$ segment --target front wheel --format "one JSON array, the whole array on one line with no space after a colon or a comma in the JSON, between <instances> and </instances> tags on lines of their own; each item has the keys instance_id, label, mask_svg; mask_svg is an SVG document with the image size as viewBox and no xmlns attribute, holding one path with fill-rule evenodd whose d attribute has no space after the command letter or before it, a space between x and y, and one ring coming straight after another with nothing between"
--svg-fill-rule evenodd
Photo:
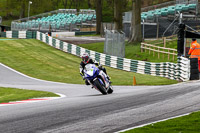
<instances>
[{"instance_id":1,"label":"front wheel","mask_svg":"<svg viewBox=\"0 0 200 133\"><path fill-rule=\"evenodd\" d=\"M100 83L98 80L98 79L94 81L94 85L96 85L96 86L100 92L104 95L108 94L107 93L105 89Z\"/></svg>"},{"instance_id":2,"label":"front wheel","mask_svg":"<svg viewBox=\"0 0 200 133\"><path fill-rule=\"evenodd\" d=\"M109 93L107 94L112 94L113 93L113 89L110 87L107 92Z\"/></svg>"}]
</instances>

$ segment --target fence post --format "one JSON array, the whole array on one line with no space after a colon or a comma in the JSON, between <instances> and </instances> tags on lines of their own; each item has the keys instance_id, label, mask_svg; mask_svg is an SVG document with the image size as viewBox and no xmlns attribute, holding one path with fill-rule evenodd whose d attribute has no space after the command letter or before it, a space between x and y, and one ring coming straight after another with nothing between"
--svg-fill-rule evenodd
<instances>
[{"instance_id":1,"label":"fence post","mask_svg":"<svg viewBox=\"0 0 200 133\"><path fill-rule=\"evenodd\" d=\"M168 61L170 57L170 50L168 48Z\"/></svg>"},{"instance_id":2,"label":"fence post","mask_svg":"<svg viewBox=\"0 0 200 133\"><path fill-rule=\"evenodd\" d=\"M164 53L163 51L163 60L165 56L165 55L164 51L165 53L165 49L163 49Z\"/></svg>"},{"instance_id":3,"label":"fence post","mask_svg":"<svg viewBox=\"0 0 200 133\"><path fill-rule=\"evenodd\" d=\"M163 37L164 48L165 46L166 48L166 37Z\"/></svg>"},{"instance_id":4,"label":"fence post","mask_svg":"<svg viewBox=\"0 0 200 133\"><path fill-rule=\"evenodd\" d=\"M175 54L174 56L175 52L174 54L175 51L173 49L173 62L175 58Z\"/></svg>"},{"instance_id":5,"label":"fence post","mask_svg":"<svg viewBox=\"0 0 200 133\"><path fill-rule=\"evenodd\" d=\"M155 55L155 49L154 47L153 56L154 58Z\"/></svg>"},{"instance_id":6,"label":"fence post","mask_svg":"<svg viewBox=\"0 0 200 133\"><path fill-rule=\"evenodd\" d=\"M144 52L143 47L144 47L143 43L141 43L141 53Z\"/></svg>"},{"instance_id":7,"label":"fence post","mask_svg":"<svg viewBox=\"0 0 200 133\"><path fill-rule=\"evenodd\" d=\"M160 58L160 54L159 49L158 47L158 60Z\"/></svg>"},{"instance_id":8,"label":"fence post","mask_svg":"<svg viewBox=\"0 0 200 133\"><path fill-rule=\"evenodd\" d=\"M146 54L146 50L147 46L145 44L145 52Z\"/></svg>"},{"instance_id":9,"label":"fence post","mask_svg":"<svg viewBox=\"0 0 200 133\"><path fill-rule=\"evenodd\" d=\"M151 50L150 52L151 46L149 46L149 56L150 54Z\"/></svg>"}]
</instances>

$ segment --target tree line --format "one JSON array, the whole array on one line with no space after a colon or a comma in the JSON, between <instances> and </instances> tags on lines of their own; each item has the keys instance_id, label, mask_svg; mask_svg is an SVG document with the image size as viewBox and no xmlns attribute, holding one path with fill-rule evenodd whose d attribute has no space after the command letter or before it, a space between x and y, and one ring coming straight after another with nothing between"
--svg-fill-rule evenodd
<instances>
[{"instance_id":1,"label":"tree line","mask_svg":"<svg viewBox=\"0 0 200 133\"><path fill-rule=\"evenodd\" d=\"M24 18L28 16L28 11L29 1L32 1L32 4L30 6L30 16L37 15L41 13L43 13L59 9L77 9L78 11L81 9L96 9L97 5L96 4L96 0L0 0L0 16L1 16L5 19L3 20L12 19L17 19ZM103 21L112 21L113 17L113 13L114 7L113 8L114 1L112 0L100 0L102 1L102 5L103 13L105 17L103 17ZM130 4L131 0L121 0L123 1L123 5L127 11L131 9L131 5Z\"/></svg>"},{"instance_id":2,"label":"tree line","mask_svg":"<svg viewBox=\"0 0 200 133\"><path fill-rule=\"evenodd\" d=\"M172 1L170 0L1 0L0 3L0 16L3 16L4 19L17 19L24 18L28 16L28 11L29 1L33 2L30 6L30 16L36 15L47 12L59 9L77 9L78 12L81 9L94 9L96 10L97 20L97 34L99 34L101 29L101 23L104 22L114 22L115 26L115 30L122 30L122 14L123 12L132 10L132 16L131 31L132 35L129 40L129 42L141 41L141 9L145 4L147 5L151 5L160 3L168 1Z\"/></svg>"},{"instance_id":3,"label":"tree line","mask_svg":"<svg viewBox=\"0 0 200 133\"><path fill-rule=\"evenodd\" d=\"M59 9L78 9L76 10L83 9L96 9L97 5L96 4L97 0L0 0L0 16L2 16L4 20L11 19L18 19L23 18L28 16L28 5L29 1L33 1L32 2L30 10L30 16L36 15L42 13L51 11ZM112 21L113 21L114 13L114 0L101 0L102 4L103 21L107 22ZM173 1L171 0L141 0L141 7L148 6L168 1ZM132 0L121 0L121 4L123 5L123 11L130 11L132 8Z\"/></svg>"}]
</instances>

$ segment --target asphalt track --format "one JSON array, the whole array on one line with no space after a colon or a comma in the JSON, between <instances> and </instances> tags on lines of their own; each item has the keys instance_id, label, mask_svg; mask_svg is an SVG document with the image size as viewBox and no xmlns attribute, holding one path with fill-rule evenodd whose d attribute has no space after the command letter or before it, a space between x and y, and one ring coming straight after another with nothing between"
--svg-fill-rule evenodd
<instances>
[{"instance_id":1,"label":"asphalt track","mask_svg":"<svg viewBox=\"0 0 200 133\"><path fill-rule=\"evenodd\" d=\"M59 83L40 80L28 77L12 70L1 64L0 65L0 87L12 87L36 90L43 90L66 95L66 97L54 100L42 101L42 102L18 104L6 106L0 106L0 133L75 133L90 133L115 132L124 129L156 121L200 110L200 81L195 81L173 85L161 86L114 86L114 93L110 95L102 95L97 91L88 86Z\"/></svg>"}]
</instances>

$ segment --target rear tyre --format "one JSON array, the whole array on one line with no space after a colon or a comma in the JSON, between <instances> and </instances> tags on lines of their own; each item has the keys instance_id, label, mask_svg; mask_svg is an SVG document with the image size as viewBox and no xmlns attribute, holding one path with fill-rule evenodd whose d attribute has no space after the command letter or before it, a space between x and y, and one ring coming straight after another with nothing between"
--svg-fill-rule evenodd
<instances>
[{"instance_id":1,"label":"rear tyre","mask_svg":"<svg viewBox=\"0 0 200 133\"><path fill-rule=\"evenodd\" d=\"M94 83L100 92L104 95L108 94L107 93L105 89L100 83L98 80L98 79L94 81Z\"/></svg>"}]
</instances>

